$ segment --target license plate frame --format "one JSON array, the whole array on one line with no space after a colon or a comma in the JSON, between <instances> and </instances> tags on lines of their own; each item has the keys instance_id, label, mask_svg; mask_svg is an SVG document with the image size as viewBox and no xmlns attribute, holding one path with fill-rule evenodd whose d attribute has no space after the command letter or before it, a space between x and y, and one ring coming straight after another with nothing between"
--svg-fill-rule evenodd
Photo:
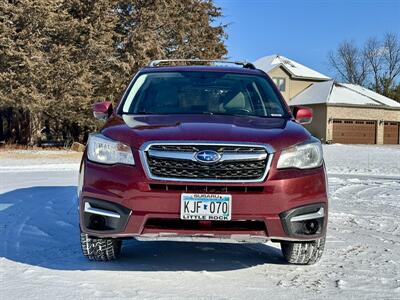
<instances>
[{"instance_id":1,"label":"license plate frame","mask_svg":"<svg viewBox=\"0 0 400 300\"><path fill-rule=\"evenodd\" d=\"M197 193L181 193L180 210L180 218L183 220L215 221L230 221L232 216L232 195L228 194L219 194Z\"/></svg>"}]
</instances>

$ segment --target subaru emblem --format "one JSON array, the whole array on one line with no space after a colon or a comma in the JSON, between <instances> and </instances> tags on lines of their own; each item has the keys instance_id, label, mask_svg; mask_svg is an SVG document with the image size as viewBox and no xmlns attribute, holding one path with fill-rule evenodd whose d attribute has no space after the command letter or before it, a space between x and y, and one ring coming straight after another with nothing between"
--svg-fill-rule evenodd
<instances>
[{"instance_id":1,"label":"subaru emblem","mask_svg":"<svg viewBox=\"0 0 400 300\"><path fill-rule=\"evenodd\" d=\"M197 152L194 156L196 160L203 163L214 163L218 162L221 158L221 154L218 153L218 152L210 150L204 150Z\"/></svg>"}]
</instances>

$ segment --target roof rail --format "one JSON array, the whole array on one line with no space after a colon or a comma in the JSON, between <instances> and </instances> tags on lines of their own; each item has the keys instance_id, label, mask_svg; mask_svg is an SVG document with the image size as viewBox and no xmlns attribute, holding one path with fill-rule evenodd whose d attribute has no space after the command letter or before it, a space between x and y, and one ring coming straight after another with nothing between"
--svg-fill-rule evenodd
<instances>
[{"instance_id":1,"label":"roof rail","mask_svg":"<svg viewBox=\"0 0 400 300\"><path fill-rule=\"evenodd\" d=\"M217 63L226 64L230 64L239 65L243 67L244 68L252 69L256 69L254 65L251 63L244 61L231 61L220 59L215 60L199 59L165 59L161 60L155 60L151 61L148 65L148 67L157 67L162 66L169 65L172 63L178 63L180 62L192 65L196 65L196 63L202 63L199 65L202 65L206 63L213 64Z\"/></svg>"}]
</instances>

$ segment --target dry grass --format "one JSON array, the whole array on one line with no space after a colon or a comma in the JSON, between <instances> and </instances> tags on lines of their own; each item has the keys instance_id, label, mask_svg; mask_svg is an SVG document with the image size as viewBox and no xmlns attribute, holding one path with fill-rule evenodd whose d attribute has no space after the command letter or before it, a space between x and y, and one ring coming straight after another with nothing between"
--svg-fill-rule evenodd
<instances>
[{"instance_id":1,"label":"dry grass","mask_svg":"<svg viewBox=\"0 0 400 300\"><path fill-rule=\"evenodd\" d=\"M59 159L75 161L79 161L81 159L83 152L78 152L55 149L50 150L46 148L45 150L39 148L34 149L29 149L31 150L25 149L0 149L0 159Z\"/></svg>"},{"instance_id":2,"label":"dry grass","mask_svg":"<svg viewBox=\"0 0 400 300\"><path fill-rule=\"evenodd\" d=\"M56 150L65 150L64 148L60 147L47 147L31 146L16 144L10 144L4 143L6 144L0 144L0 152L6 150L6 151L11 150Z\"/></svg>"},{"instance_id":3,"label":"dry grass","mask_svg":"<svg viewBox=\"0 0 400 300\"><path fill-rule=\"evenodd\" d=\"M13 144L0 144L0 159L44 159L48 158L51 159L59 159L75 161L79 161L81 158L83 153L81 152L73 151L59 147L44 147L32 146Z\"/></svg>"}]
</instances>

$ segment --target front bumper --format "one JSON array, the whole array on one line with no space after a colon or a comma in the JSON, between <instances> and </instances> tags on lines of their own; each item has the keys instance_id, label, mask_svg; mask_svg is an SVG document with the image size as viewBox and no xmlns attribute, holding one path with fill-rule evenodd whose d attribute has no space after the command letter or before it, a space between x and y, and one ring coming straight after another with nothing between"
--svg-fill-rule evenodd
<instances>
[{"instance_id":1,"label":"front bumper","mask_svg":"<svg viewBox=\"0 0 400 300\"><path fill-rule=\"evenodd\" d=\"M169 238L173 239L188 238L226 238L238 241L281 240L314 240L324 235L326 231L328 203L325 172L324 167L310 170L298 170L294 169L278 170L273 165L265 182L248 184L206 183L186 183L168 182L148 179L140 166L133 166L117 165L107 166L93 163L84 159L81 169L82 185L80 196L80 222L82 232L99 237L122 238L137 237L159 239ZM180 221L180 198L182 191L187 188L188 184L192 186L213 188L228 187L232 196L232 220L228 223L185 221ZM324 217L319 219L321 225L320 230L312 234L305 235L291 230L287 223L287 213L293 213L293 209L318 204L324 208ZM91 206L112 211L118 210L121 217L118 221L113 220L115 225L97 228L89 225L90 215L85 210L85 202L97 202ZM173 186L173 189L160 189L160 186ZM113 205L119 208L114 210Z\"/></svg>"}]
</instances>

